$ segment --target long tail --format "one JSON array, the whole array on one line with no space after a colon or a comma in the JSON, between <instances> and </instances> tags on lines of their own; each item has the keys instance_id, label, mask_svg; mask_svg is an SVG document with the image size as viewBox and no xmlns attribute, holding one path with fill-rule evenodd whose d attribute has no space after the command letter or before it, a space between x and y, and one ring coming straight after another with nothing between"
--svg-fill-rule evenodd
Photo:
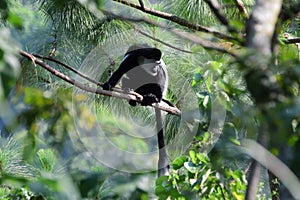
<instances>
[{"instance_id":1,"label":"long tail","mask_svg":"<svg viewBox=\"0 0 300 200\"><path fill-rule=\"evenodd\" d=\"M169 174L169 164L165 146L164 137L163 127L162 120L161 110L157 108L155 108L156 121L157 131L157 135L159 152L158 169L158 177Z\"/></svg>"}]
</instances>

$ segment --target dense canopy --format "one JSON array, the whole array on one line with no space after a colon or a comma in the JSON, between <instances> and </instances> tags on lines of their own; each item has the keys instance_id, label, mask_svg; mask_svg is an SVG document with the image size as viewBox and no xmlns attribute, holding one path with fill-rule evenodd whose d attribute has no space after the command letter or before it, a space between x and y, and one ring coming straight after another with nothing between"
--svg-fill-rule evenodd
<instances>
[{"instance_id":1,"label":"dense canopy","mask_svg":"<svg viewBox=\"0 0 300 200\"><path fill-rule=\"evenodd\" d=\"M297 199L300 195L300 95L300 0L167 0L163 1L153 0L0 0L0 199L239 199ZM139 94L116 87L111 91L103 90L102 86L119 66L127 49L133 44L147 44L161 50L169 75L169 88L165 98L175 107L163 102L149 106L130 107L127 100L136 100L141 102ZM158 153L157 148L154 107L163 111L166 148L170 165L170 175L156 177Z\"/></svg>"}]
</instances>

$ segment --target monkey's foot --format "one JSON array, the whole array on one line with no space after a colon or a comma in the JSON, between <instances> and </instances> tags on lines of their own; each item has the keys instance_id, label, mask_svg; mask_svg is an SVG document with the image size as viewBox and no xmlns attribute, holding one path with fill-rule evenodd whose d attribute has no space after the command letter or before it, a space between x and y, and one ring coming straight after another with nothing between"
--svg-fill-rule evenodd
<instances>
[{"instance_id":1,"label":"monkey's foot","mask_svg":"<svg viewBox=\"0 0 300 200\"><path fill-rule=\"evenodd\" d=\"M111 90L112 88L112 87L107 81L106 84L105 82L103 86L102 86L104 90Z\"/></svg>"},{"instance_id":2,"label":"monkey's foot","mask_svg":"<svg viewBox=\"0 0 300 200\"><path fill-rule=\"evenodd\" d=\"M141 103L142 106L152 105L150 104L155 103L159 102L159 99L153 94L147 94L149 95L144 95L143 97L143 101Z\"/></svg>"},{"instance_id":3,"label":"monkey's foot","mask_svg":"<svg viewBox=\"0 0 300 200\"><path fill-rule=\"evenodd\" d=\"M128 87L122 89L124 90L124 91L128 93L135 91L134 90L130 88L126 88Z\"/></svg>"}]
</instances>

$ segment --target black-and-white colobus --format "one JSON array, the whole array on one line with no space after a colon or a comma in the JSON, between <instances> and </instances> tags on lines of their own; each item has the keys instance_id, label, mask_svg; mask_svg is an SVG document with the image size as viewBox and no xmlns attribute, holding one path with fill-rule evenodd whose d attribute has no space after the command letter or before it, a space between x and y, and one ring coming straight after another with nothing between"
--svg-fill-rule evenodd
<instances>
[{"instance_id":1,"label":"black-and-white colobus","mask_svg":"<svg viewBox=\"0 0 300 200\"><path fill-rule=\"evenodd\" d=\"M156 48L153 48L147 45L134 45L129 48L125 54L123 59L119 67L112 75L107 82L103 85L103 89L109 90L113 87L120 81L123 89L128 90L133 90L143 96L141 104L145 106L150 105L161 101L166 93L168 85L168 76L166 67L164 63L161 58L162 54L160 50ZM168 169L169 167L167 155L165 147L161 111L155 107L157 129L158 133L157 135L159 151L158 170L158 176L164 175L168 174ZM134 106L136 105L136 101L129 101L130 105Z\"/></svg>"}]
</instances>

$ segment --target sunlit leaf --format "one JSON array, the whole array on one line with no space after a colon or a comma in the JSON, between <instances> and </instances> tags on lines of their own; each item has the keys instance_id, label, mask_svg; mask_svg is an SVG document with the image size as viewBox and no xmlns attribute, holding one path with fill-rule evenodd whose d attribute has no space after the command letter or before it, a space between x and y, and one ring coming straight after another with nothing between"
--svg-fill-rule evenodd
<instances>
[{"instance_id":1,"label":"sunlit leaf","mask_svg":"<svg viewBox=\"0 0 300 200\"><path fill-rule=\"evenodd\" d=\"M241 144L239 140L233 137L231 137L229 138L231 142L235 144L240 146Z\"/></svg>"},{"instance_id":2,"label":"sunlit leaf","mask_svg":"<svg viewBox=\"0 0 300 200\"><path fill-rule=\"evenodd\" d=\"M194 164L197 164L197 160L196 153L194 150L190 150L189 153L189 155L191 159Z\"/></svg>"},{"instance_id":3,"label":"sunlit leaf","mask_svg":"<svg viewBox=\"0 0 300 200\"><path fill-rule=\"evenodd\" d=\"M184 166L189 172L193 173L197 173L198 171L198 166L191 162L186 162L185 161Z\"/></svg>"},{"instance_id":4,"label":"sunlit leaf","mask_svg":"<svg viewBox=\"0 0 300 200\"><path fill-rule=\"evenodd\" d=\"M208 158L207 154L201 153L197 153L196 155L198 159L202 162L206 164L209 162L209 156Z\"/></svg>"},{"instance_id":5,"label":"sunlit leaf","mask_svg":"<svg viewBox=\"0 0 300 200\"><path fill-rule=\"evenodd\" d=\"M172 164L173 168L174 169L176 170L181 168L184 164L187 160L188 162L188 157L186 156L181 156L179 157L178 157L174 160Z\"/></svg>"}]
</instances>

